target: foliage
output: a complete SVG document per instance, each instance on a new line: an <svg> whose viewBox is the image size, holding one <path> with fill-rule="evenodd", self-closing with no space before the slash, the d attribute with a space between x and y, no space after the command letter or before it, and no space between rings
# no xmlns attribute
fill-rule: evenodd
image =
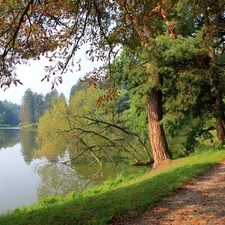
<svg viewBox="0 0 225 225"><path fill-rule="evenodd" d="M141 176L132 178L122 176L118 178L118 181L107 181L104 185L82 193L72 193L65 198L59 196L42 199L38 202L30 206L18 208L12 212L0 217L0 225L11 225L19 223L24 224L32 223L33 224L40 224L44 222L46 224L67 224L65 223L74 224L106 224L115 221L122 224L125 219L124 215L129 217L130 219L134 218L149 207L152 208L157 203L163 200L166 196L170 196L174 192L179 189L190 180L197 177L204 172L211 166L225 159L225 155L224 151L209 151L207 152L190 156L184 159L176 160L175 161L159 171L143 174Z"/></svg>
<svg viewBox="0 0 225 225"><path fill-rule="evenodd" d="M130 104L130 108L123 112L122 117L123 115L126 126L131 128L134 132L138 133L141 138L144 142L144 143L148 143L149 141L148 130L147 123L148 125L147 113L147 109L146 104L144 104L140 103L140 95L131 95L131 98L129 102Z"/></svg>
<svg viewBox="0 0 225 225"><path fill-rule="evenodd" d="M43 111L42 106L43 108L43 102L42 97L37 94L38 93L33 93L30 88L25 91L22 101L20 115L21 123L33 123L38 122L39 117L42 115Z"/></svg>
<svg viewBox="0 0 225 225"><path fill-rule="evenodd" d="M81 90L86 90L87 86L86 88L85 82L84 84L81 80L78 80L76 84L72 86L70 90L70 93L69 102L73 96L78 92Z"/></svg>
<svg viewBox="0 0 225 225"><path fill-rule="evenodd" d="M59 152L63 153L67 148L69 151L70 159L74 161L84 160L90 163L97 161L101 166L103 160L109 160L116 164L117 155L128 155L136 163L142 160L149 160L150 156L147 149L137 134L132 132L132 130L125 128L123 118L117 113L116 102L110 101L111 102L104 101L97 110L96 105L96 99L101 98L103 94L103 91L97 88L91 87L87 89L78 91L70 100L70 103L68 107L63 101L56 101L52 109L46 111L39 124L38 133L40 148L36 153L40 156L46 156L48 159L53 157L57 159ZM122 108L123 102L121 101L120 107Z"/></svg>
<svg viewBox="0 0 225 225"><path fill-rule="evenodd" d="M211 66L211 60L208 54L208 51L205 47L204 43L202 43L202 34L200 33L194 38L188 38L184 39L182 38L174 40L168 40L164 37L158 39L155 46L149 50L151 53L155 51L153 58L152 63L156 63L159 68L159 72L163 77L164 86L162 88L164 95L164 106L165 114L162 122L166 124L168 131L172 134L182 126L186 126L187 122L190 124L197 119L202 121L202 125L195 128L186 134L190 137L186 140L186 144L187 151L194 147L194 143L196 143L196 137L201 135L205 138L211 139L212 137L209 132L211 130L216 129L216 123L207 123L213 117L218 118L217 109L215 109L215 86L213 85L215 77L210 68ZM220 75L220 83L225 84L224 74L223 71ZM196 128L198 129L198 133L194 134ZM157 52L161 52L161 54L157 54ZM220 90L223 89L216 87Z"/></svg>
<svg viewBox="0 0 225 225"><path fill-rule="evenodd" d="M45 105L44 108L46 110L52 108L53 103L54 105L53 101L56 101L54 100L59 98L59 94L57 90L55 89L53 89L53 90L45 95L44 100Z"/></svg>
<svg viewBox="0 0 225 225"><path fill-rule="evenodd" d="M31 124L36 124L40 121L39 120L43 115L45 111L46 110L51 108L54 103L54 99L60 98L65 99L65 96L62 94L59 95L58 91L55 89L48 93L44 96L35 92L34 94L30 88L25 91L22 101L20 112L21 125L25 126Z"/></svg>
<svg viewBox="0 0 225 225"><path fill-rule="evenodd" d="M19 123L19 114L20 106L16 104L9 102L5 100L6 101L0 101L0 126L4 125L13 126L17 126Z"/></svg>
<svg viewBox="0 0 225 225"><path fill-rule="evenodd" d="M61 132L61 131L69 129L66 116L67 116L67 107L66 100L61 98L58 99L53 99L51 100L55 102L54 103L50 109L46 110L44 115L41 118L38 127L38 144L41 145L41 150L40 150L35 154L51 159L57 159L58 156L63 156L65 151L67 141L69 141L69 137ZM41 153L44 152L44 154Z"/></svg>
<svg viewBox="0 0 225 225"><path fill-rule="evenodd" d="M41 55L46 56L51 61L58 57L57 64L46 68L46 75L44 79L50 80L50 75L56 74L59 69L63 74L68 70L67 65L74 66L74 54L82 45L90 41L92 46L87 54L90 57L96 56L98 60L104 58L105 55L104 50L108 50L109 47L104 47L105 40L112 46L114 40L109 40L109 34L112 32L108 30L111 20L115 20L117 16L117 7L115 3L110 1L102 1L98 2L94 1L57 1L57 3L53 1L35 1L31 0L26 2L16 1L1 1L0 18L0 25L1 29L0 38L0 45L2 50L1 55L2 60L0 66L1 70L1 87L21 83L14 75L14 66L18 64L23 63L30 59L39 59ZM53 88L56 83L62 83L62 75L53 77ZM93 49L103 47L98 53Z"/></svg>
<svg viewBox="0 0 225 225"><path fill-rule="evenodd" d="M155 86L162 91L163 97L163 105L164 115L161 124L164 124L167 134L173 136L183 126L190 130L190 133L184 132L193 139L187 138L185 146L187 152L194 148L196 141L196 135L193 135L193 131L189 125L187 128L187 123L200 118L209 127L203 126L198 127L199 131L197 136L201 134L210 139L212 136L209 132L212 128L216 129L216 124L208 123L209 119L213 117L219 118L215 108L215 90L224 93L225 80L224 71L218 70L221 87L215 87L214 83L216 78L215 74L211 70L211 59L209 55L209 51L206 47L203 41L203 36L202 32L196 32L195 36L186 38L179 36L175 39L172 39L166 35L158 36L157 40L153 38L149 40L150 47L132 53L132 50L126 46L114 65L115 79L121 80L128 84L129 89L132 94L131 106L127 113L127 124L129 121L129 115L137 120L137 124L134 120L129 123L136 129L144 140L147 140L147 127L145 127L147 123L147 98L148 94ZM162 85L158 86L152 80L157 74L161 75ZM149 78L151 81L149 84ZM205 135L207 133L210 135Z"/></svg>

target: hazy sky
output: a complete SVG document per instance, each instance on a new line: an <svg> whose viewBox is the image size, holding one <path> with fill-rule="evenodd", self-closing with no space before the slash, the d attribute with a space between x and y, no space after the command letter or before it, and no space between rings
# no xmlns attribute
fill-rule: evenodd
<svg viewBox="0 0 225 225"><path fill-rule="evenodd" d="M43 81L42 83L41 80L45 75L44 66L49 62L45 59L43 59L39 61L30 61L29 65L19 65L16 70L17 74L17 78L20 79L23 85L14 86L16 85L11 85L10 88L5 91L0 88L0 101L4 101L5 99L9 101L14 103L21 104L21 100L24 93L30 87L32 91L41 94L41 93L45 94L51 91L51 82ZM79 78L84 76L87 72L91 71L94 67L98 67L97 64L90 61L86 59L85 53L86 49L84 49L77 54L77 59L81 58L82 65L81 70L77 72L75 68L73 73L68 73L63 76L63 83L56 87L59 93L64 93L68 100L71 87L76 84L76 83Z"/></svg>

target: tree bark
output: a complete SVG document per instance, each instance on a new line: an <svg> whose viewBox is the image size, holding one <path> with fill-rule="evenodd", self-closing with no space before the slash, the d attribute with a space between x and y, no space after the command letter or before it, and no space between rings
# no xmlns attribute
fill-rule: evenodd
<svg viewBox="0 0 225 225"><path fill-rule="evenodd" d="M170 155L164 130L163 126L160 122L162 118L163 114L162 105L162 94L161 90L156 89L152 89L150 93L148 99L148 125L150 142L151 142L152 151L154 158L153 170L161 166L170 159Z"/></svg>
<svg viewBox="0 0 225 225"><path fill-rule="evenodd" d="M215 100L214 107L215 111L214 115L216 119L216 129L217 133L218 143L221 144L224 142L225 136L225 130L224 125L225 121L224 110L223 106L222 95L219 89L219 87L218 83L220 82L218 76L219 76L215 71L214 78L214 86L216 89L213 94L214 94ZM212 68L216 67L216 58L215 51L211 46L209 49L209 55L211 59L212 69L213 72L215 70Z"/></svg>
<svg viewBox="0 0 225 225"><path fill-rule="evenodd" d="M219 118L217 118L216 121L216 127L217 133L218 143L221 144L224 142L225 134L225 130L223 125L223 121Z"/></svg>
<svg viewBox="0 0 225 225"><path fill-rule="evenodd" d="M225 136L225 130L224 125L225 119L224 115L223 104L221 96L218 94L216 95L215 108L215 113L216 123L216 127L218 143L221 144L224 142Z"/></svg>

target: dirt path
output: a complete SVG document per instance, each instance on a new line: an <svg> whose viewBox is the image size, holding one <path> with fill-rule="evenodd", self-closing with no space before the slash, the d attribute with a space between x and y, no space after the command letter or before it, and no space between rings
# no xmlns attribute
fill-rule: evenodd
<svg viewBox="0 0 225 225"><path fill-rule="evenodd" d="M194 225L225 225L225 160L218 165L209 169L204 175L194 180L193 180L176 193L161 203L155 208L143 214L139 219L128 224L144 225L148 224L153 225Z"/></svg>

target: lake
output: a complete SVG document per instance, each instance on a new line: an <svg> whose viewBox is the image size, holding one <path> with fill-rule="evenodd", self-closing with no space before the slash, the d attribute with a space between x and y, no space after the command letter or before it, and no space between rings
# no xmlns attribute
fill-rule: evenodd
<svg viewBox="0 0 225 225"><path fill-rule="evenodd" d="M149 170L149 167L136 167L128 165L116 166L110 164L101 168L97 165L88 166L84 164L77 164L72 167L59 163L51 163L45 159L40 160L34 157L32 153L36 146L35 142L36 132L34 131L16 128L0 128L0 214L6 213L8 211L23 205L27 206L37 201L41 197L59 194L65 196L72 191L80 192L81 191L101 184L109 178L114 179L118 177L123 172L125 175L139 172L142 170Z"/></svg>

